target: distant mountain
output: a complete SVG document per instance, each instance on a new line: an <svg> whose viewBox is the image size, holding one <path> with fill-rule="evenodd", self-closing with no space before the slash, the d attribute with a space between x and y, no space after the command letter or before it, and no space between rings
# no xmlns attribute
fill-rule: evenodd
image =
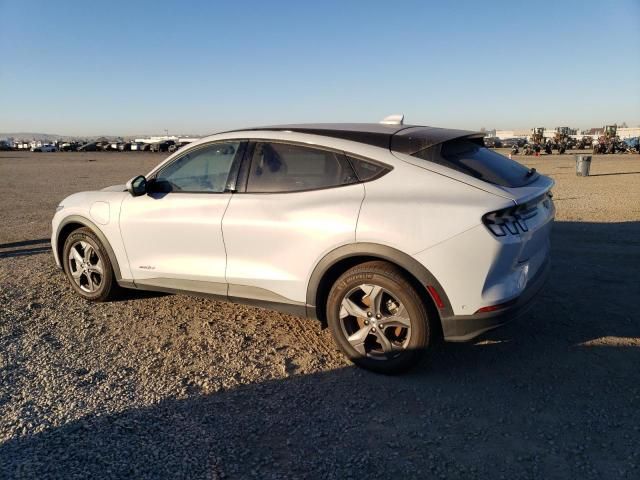
<svg viewBox="0 0 640 480"><path fill-rule="evenodd" d="M8 133L0 133L0 138L9 137L20 138L24 139L47 140L53 140L68 137L56 134L52 134L31 132L10 132Z"/></svg>
<svg viewBox="0 0 640 480"><path fill-rule="evenodd" d="M12 132L6 133L0 132L0 140L11 137L17 140L22 140L29 141L33 140L38 141L49 141L54 142L62 139L67 140L81 140L94 141L99 138L105 138L112 141L123 140L132 140L136 138L144 138L156 135L143 134L135 135L92 135L88 136L66 135L30 132ZM193 137L198 138L202 135L189 135L181 134L180 137ZM161 134L157 134L159 137Z"/></svg>
<svg viewBox="0 0 640 480"><path fill-rule="evenodd" d="M0 140L3 140L7 138L12 138L16 141L27 141L25 142L38 141L52 143L60 141L76 141L82 143L96 141L99 139L102 141L122 141L124 137L116 136L83 136L65 135L30 132L10 132L8 133L0 133Z"/></svg>

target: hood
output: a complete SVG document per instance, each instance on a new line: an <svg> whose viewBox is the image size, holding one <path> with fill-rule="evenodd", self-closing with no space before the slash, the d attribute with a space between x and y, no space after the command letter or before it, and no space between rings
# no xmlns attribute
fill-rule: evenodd
<svg viewBox="0 0 640 480"><path fill-rule="evenodd" d="M126 191L126 188L124 184L120 184L122 185L115 185L103 188L99 191L117 192L121 192Z"/></svg>

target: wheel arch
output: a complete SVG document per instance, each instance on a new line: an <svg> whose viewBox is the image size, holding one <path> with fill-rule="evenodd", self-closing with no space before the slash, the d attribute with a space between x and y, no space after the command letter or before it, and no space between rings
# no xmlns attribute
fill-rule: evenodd
<svg viewBox="0 0 640 480"><path fill-rule="evenodd" d="M74 231L80 228L87 227L96 235L106 250L115 275L116 281L120 281L122 278L117 258L112 248L105 235L95 223L88 219L79 215L71 215L63 220L58 226L56 236L56 244L58 257L64 269L63 252L64 244L69 235Z"/></svg>
<svg viewBox="0 0 640 480"><path fill-rule="evenodd" d="M340 275L353 266L372 260L384 260L396 266L405 272L408 279L417 290L421 297L425 299L428 307L437 314L439 319L445 318L452 315L452 308L446 293L434 275L425 267L412 257L392 247L380 244L360 242L339 247L325 255L317 264L312 273L308 284L306 300L307 308L307 316L318 319L326 324L326 315L324 310L321 306L325 304L331 287ZM435 299L430 291L429 286L433 288L440 299ZM442 306L438 307L439 302Z"/></svg>

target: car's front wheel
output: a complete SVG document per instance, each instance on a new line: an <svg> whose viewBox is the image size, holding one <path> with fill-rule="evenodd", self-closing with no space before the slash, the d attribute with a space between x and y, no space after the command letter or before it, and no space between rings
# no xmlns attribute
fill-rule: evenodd
<svg viewBox="0 0 640 480"><path fill-rule="evenodd" d="M337 344L350 360L361 367L381 373L397 373L412 367L429 348L432 335L426 308L419 295L400 269L388 263L380 261L371 261L353 267L340 276L331 289L327 303L327 321Z"/></svg>
<svg viewBox="0 0 640 480"><path fill-rule="evenodd" d="M66 239L63 249L63 260L64 270L72 286L77 293L84 298L91 301L106 301L115 291L117 286L113 269L105 248L95 234L88 228L84 227L73 231Z"/></svg>

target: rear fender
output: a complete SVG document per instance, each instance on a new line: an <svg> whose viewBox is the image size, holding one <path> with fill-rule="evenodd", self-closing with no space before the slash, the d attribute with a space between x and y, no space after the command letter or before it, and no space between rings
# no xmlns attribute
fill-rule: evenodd
<svg viewBox="0 0 640 480"><path fill-rule="evenodd" d="M443 307L437 307L437 300L431 296L433 303L437 308L440 317L447 317L453 314L450 302L444 290L438 281L426 267L410 256L394 248L379 244L363 242L359 242L338 247L323 257L317 264L312 273L308 284L306 300L307 308L307 316L314 318L321 318L317 309L325 307L316 303L323 279L332 267L342 261L354 257L369 257L387 261L404 269L416 279L427 292L429 286L434 287L440 298Z"/></svg>

